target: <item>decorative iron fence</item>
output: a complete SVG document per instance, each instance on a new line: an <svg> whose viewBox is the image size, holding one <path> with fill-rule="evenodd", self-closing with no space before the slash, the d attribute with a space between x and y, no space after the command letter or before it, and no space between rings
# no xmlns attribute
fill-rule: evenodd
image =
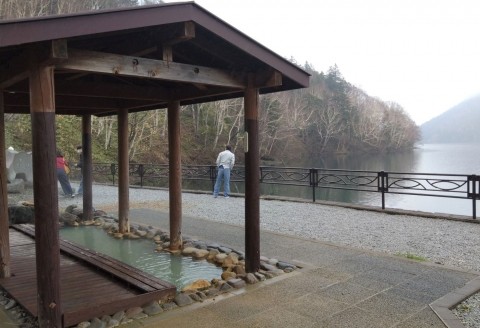
<svg viewBox="0 0 480 328"><path fill-rule="evenodd" d="M311 188L312 194L312 201L316 202L316 189L321 188L337 189L364 192L373 192L381 194L381 207L385 210L385 194L393 194L439 197L472 200L472 217L476 220L476 200L480 200L480 176L474 175L422 173L386 172L313 168L283 167L260 166L260 184L273 184ZM168 164L143 164L131 163L129 168L131 185L163 187L168 186L169 169ZM182 180L191 181L209 181L212 191L217 175L216 166L200 165L182 165ZM93 168L94 181L115 183L118 169L116 164L94 163ZM235 166L231 173L231 182L245 182L245 168L241 166Z"/></svg>

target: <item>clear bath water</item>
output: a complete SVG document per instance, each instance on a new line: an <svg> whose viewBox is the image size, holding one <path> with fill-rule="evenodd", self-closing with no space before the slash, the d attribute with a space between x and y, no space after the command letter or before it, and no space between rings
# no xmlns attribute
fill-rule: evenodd
<svg viewBox="0 0 480 328"><path fill-rule="evenodd" d="M152 240L142 239L131 240L129 239L116 239L106 233L103 229L92 226L85 226L81 227L65 227L60 230L60 238L83 246L88 249L107 255L175 285L178 290L198 279L203 279L210 280L214 278L220 278L222 272L221 268L204 260L194 260L190 257L178 255L173 255L167 252L155 252L156 245Z"/></svg>

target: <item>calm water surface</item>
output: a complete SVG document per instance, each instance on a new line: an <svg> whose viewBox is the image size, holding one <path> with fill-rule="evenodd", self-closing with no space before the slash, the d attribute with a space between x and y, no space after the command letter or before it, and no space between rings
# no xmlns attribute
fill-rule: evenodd
<svg viewBox="0 0 480 328"><path fill-rule="evenodd" d="M296 163L286 163L286 166L295 167L354 170L401 172L405 173L456 174L473 174L480 175L480 144L425 144L419 146L412 151L394 154L364 155L351 155L337 156L333 155L300 161ZM386 208L393 208L472 216L472 200L441 198L434 197L386 194ZM354 191L319 188L316 191L316 199L376 206L381 207L381 194L374 192L360 192ZM297 197L312 199L312 193L311 188L290 186L268 185L261 185L261 194ZM233 183L231 188L235 192L243 192L243 184Z"/></svg>
<svg viewBox="0 0 480 328"><path fill-rule="evenodd" d="M214 278L219 278L223 272L221 268L204 260L196 261L190 257L182 256L176 256L166 252L154 252L155 246L153 240L140 239L134 240L113 238L100 228L91 226L85 227L67 227L60 229L60 237L67 240L83 246L87 248L107 255L175 285L179 289L199 279L203 279L210 280Z"/></svg>
<svg viewBox="0 0 480 328"><path fill-rule="evenodd" d="M480 175L480 144L423 144L411 151L393 154L365 155L331 155L322 157L300 160L294 163L283 163L288 167L319 168L370 171L385 171L390 172L413 173ZM472 216L472 200L464 199L456 199L421 196L386 194L386 207L422 211ZM320 188L316 188L316 199L381 207L381 194L374 192L363 192ZM260 184L261 195L268 195L297 197L312 200L312 192L310 188L304 187L273 185ZM211 183L203 181L184 181L184 189L191 189L212 190ZM244 183L231 182L231 190L235 193L244 193ZM477 200L477 216L480 216L480 205ZM263 163L260 165L271 166L278 165L271 163Z"/></svg>
<svg viewBox="0 0 480 328"><path fill-rule="evenodd" d="M307 167L319 167L331 169L365 170L413 173L424 173L475 174L480 175L480 145L476 144L425 144L419 146L412 151L403 153L361 156L333 156L305 162ZM466 200L418 196L386 194L386 207L431 212L466 215L472 215L472 200ZM377 206L381 206L381 195L376 193L329 190L321 190L319 199Z"/></svg>

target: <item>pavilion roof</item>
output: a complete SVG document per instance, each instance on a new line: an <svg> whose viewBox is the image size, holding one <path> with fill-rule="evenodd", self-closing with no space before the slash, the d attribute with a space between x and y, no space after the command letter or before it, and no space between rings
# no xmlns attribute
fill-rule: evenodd
<svg viewBox="0 0 480 328"><path fill-rule="evenodd" d="M242 97L248 83L257 87L261 94L309 87L309 74L297 66L273 52L193 2L184 2L62 15L0 21L0 89L4 90L5 113L29 113L29 69L39 63L55 67L55 101L56 113L75 115L85 114L102 115L111 115L122 109L133 112L167 107L168 101L179 100L181 105Z"/></svg>

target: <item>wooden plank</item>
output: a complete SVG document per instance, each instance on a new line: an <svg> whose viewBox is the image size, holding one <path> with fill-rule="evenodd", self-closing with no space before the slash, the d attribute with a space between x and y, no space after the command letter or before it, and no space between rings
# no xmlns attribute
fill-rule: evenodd
<svg viewBox="0 0 480 328"><path fill-rule="evenodd" d="M62 250L72 256L78 257L80 259L88 263L93 265L97 268L110 273L117 278L122 280L130 284L139 288L144 291L152 291L156 289L151 286L143 282L139 279L130 275L126 274L118 269L114 266L109 265L103 261L96 258L95 255L90 252L86 252L78 253L75 249L66 247L62 244Z"/></svg>
<svg viewBox="0 0 480 328"><path fill-rule="evenodd" d="M141 295L141 291L137 290L127 289L120 283L106 278L105 274L99 274L94 268L81 266L78 261L75 266L62 267L61 274L62 278L61 291L62 291L63 307L71 312L79 308L91 307L92 305L98 303L103 304L108 300L127 299ZM37 316L37 311L35 277L35 271L29 270L17 275L14 279L1 281L2 286L8 291L10 295L26 308L32 315ZM84 285L86 281L89 285Z"/></svg>
<svg viewBox="0 0 480 328"><path fill-rule="evenodd" d="M10 229L10 246L12 247L24 245L30 245L34 244L34 240L33 239L18 231Z"/></svg>
<svg viewBox="0 0 480 328"><path fill-rule="evenodd" d="M62 240L61 245L67 247L67 244L73 252L91 252L93 259L93 257L97 258L107 265L123 273L131 275L132 277L136 277L143 282L155 288L168 288L173 286L173 285L145 272L138 269L122 262L116 260L107 255L93 251L85 249L68 241ZM72 257L76 255L72 253Z"/></svg>

